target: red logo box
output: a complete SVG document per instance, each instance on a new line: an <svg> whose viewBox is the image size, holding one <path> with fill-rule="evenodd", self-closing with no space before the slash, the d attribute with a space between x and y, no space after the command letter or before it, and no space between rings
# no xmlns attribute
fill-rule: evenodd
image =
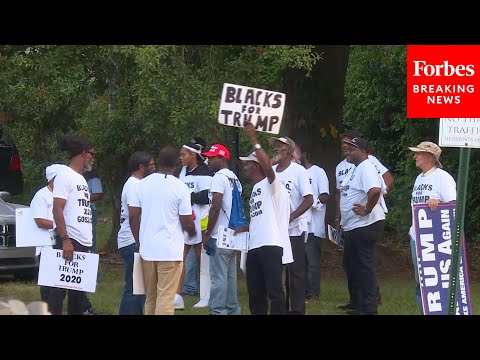
<svg viewBox="0 0 480 360"><path fill-rule="evenodd" d="M407 118L455 118L480 117L480 45L407 45Z"/></svg>

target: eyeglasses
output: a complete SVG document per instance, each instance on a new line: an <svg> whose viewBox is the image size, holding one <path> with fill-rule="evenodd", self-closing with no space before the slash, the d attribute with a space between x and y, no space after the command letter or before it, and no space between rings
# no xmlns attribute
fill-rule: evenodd
<svg viewBox="0 0 480 360"><path fill-rule="evenodd" d="M95 153L90 151L86 151L86 153L90 154L92 157L93 158L95 158Z"/></svg>

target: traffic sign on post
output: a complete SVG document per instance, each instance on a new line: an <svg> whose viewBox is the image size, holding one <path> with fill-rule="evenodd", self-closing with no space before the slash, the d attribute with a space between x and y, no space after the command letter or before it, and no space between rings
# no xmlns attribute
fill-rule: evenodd
<svg viewBox="0 0 480 360"><path fill-rule="evenodd" d="M442 147L480 148L480 118L440 118L439 131L439 145Z"/></svg>

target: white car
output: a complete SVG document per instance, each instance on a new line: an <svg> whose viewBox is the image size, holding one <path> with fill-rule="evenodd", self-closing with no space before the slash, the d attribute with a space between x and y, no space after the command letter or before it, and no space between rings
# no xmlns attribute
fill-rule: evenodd
<svg viewBox="0 0 480 360"><path fill-rule="evenodd" d="M21 207L27 206L7 202L11 196L8 192L0 191L0 274L12 274L16 277L22 280L32 280L37 276L39 263L35 253L35 247L16 247L16 228L15 209Z"/></svg>

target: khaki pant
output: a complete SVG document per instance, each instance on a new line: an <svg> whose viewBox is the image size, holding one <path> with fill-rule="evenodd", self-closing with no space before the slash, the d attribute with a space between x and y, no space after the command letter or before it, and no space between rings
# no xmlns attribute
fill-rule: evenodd
<svg viewBox="0 0 480 360"><path fill-rule="evenodd" d="M145 307L145 315L174 315L174 299L177 287L182 273L183 265L183 261L142 261L146 296Z"/></svg>

